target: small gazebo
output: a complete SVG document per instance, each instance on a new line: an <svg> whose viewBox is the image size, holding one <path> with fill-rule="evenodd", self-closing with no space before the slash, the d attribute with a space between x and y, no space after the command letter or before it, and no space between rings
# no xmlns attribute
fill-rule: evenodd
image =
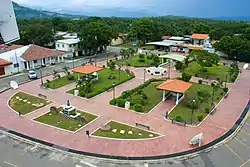
<svg viewBox="0 0 250 167"><path fill-rule="evenodd" d="M169 79L171 80L168 80L164 82L158 86L157 87L158 89L163 90L163 96L162 101L165 101L167 97L171 95L175 97L176 97L176 106L179 103L180 99L184 98L184 93L189 89L192 84L181 80L173 79ZM166 91L168 91L167 95L166 92Z"/></svg>
<svg viewBox="0 0 250 167"><path fill-rule="evenodd" d="M80 80L80 74L89 75L93 74L94 72L96 76L98 74L96 73L100 71L104 69L101 67L99 67L91 65L85 65L83 66L72 69L74 70L71 71L78 74L78 80Z"/></svg>

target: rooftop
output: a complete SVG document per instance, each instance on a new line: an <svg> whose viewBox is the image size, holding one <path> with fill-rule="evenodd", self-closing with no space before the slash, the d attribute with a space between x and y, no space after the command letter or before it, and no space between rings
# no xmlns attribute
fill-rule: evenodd
<svg viewBox="0 0 250 167"><path fill-rule="evenodd" d="M80 42L80 39L78 38L74 39L69 39L57 40L56 42L67 44L76 44Z"/></svg>
<svg viewBox="0 0 250 167"><path fill-rule="evenodd" d="M173 36L168 39L170 40L174 40L179 41L184 40L184 37Z"/></svg>
<svg viewBox="0 0 250 167"><path fill-rule="evenodd" d="M189 38L194 39L198 39L203 40L207 38L208 37L210 36L207 34L191 34L193 35Z"/></svg>
<svg viewBox="0 0 250 167"><path fill-rule="evenodd" d="M168 40L162 40L164 41L152 42L146 44L153 45L166 46L170 46L184 43L184 41L180 41Z"/></svg>
<svg viewBox="0 0 250 167"><path fill-rule="evenodd" d="M158 89L174 92L179 93L183 93L190 88L192 84L181 80L173 79L169 79L171 80L168 80L164 82L158 86L157 87Z"/></svg>
<svg viewBox="0 0 250 167"><path fill-rule="evenodd" d="M91 74L95 72L97 72L103 70L103 68L95 66L89 65L83 65L85 66L78 67L73 69L72 72L83 74Z"/></svg>
<svg viewBox="0 0 250 167"><path fill-rule="evenodd" d="M37 60L42 58L53 57L51 56L56 56L64 54L64 52L61 52L50 49L43 47L35 45L29 45L28 49L23 53L21 57L25 60L28 61Z"/></svg>
<svg viewBox="0 0 250 167"><path fill-rule="evenodd" d="M0 67L7 66L7 65L11 65L13 63L4 59L0 58Z"/></svg>
<svg viewBox="0 0 250 167"><path fill-rule="evenodd" d="M166 55L162 55L158 57L162 58L166 58L171 59L178 61L183 62L186 57L184 55L175 53L170 53Z"/></svg>

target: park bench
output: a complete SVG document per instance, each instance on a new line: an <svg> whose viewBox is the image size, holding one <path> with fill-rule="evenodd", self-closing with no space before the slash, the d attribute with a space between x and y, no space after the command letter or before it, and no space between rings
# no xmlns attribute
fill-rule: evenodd
<svg viewBox="0 0 250 167"><path fill-rule="evenodd" d="M136 123L136 126L139 127L149 130L150 130L150 126L144 125L145 124Z"/></svg>
<svg viewBox="0 0 250 167"><path fill-rule="evenodd" d="M202 80L203 83L208 84L210 83L206 80Z"/></svg>
<svg viewBox="0 0 250 167"><path fill-rule="evenodd" d="M174 124L183 125L181 126L186 126L186 122L185 121L179 122L181 121L177 121L173 119L172 118L172 123Z"/></svg>
<svg viewBox="0 0 250 167"><path fill-rule="evenodd" d="M46 99L47 99L47 96L40 93L38 93L38 96L43 98Z"/></svg>
<svg viewBox="0 0 250 167"><path fill-rule="evenodd" d="M227 98L229 94L229 92L227 92L224 96L224 98Z"/></svg>

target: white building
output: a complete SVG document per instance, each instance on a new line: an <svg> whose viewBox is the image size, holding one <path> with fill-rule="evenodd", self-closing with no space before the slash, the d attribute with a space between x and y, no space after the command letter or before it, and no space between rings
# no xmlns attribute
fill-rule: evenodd
<svg viewBox="0 0 250 167"><path fill-rule="evenodd" d="M35 45L29 45L20 47L22 46L15 48L13 45L13 49L9 49L7 48L4 52L0 54L0 75L9 75L13 73L21 72L21 71L33 69L52 64L59 63L63 61L64 61L65 55L66 57L65 52L61 52L50 49Z"/></svg>
<svg viewBox="0 0 250 167"><path fill-rule="evenodd" d="M67 52L67 57L71 57L73 56L72 54L74 51L75 55L75 56L82 55L82 51L79 50L79 45L80 39L78 38L76 39L69 39L57 40L55 43L56 50L60 51Z"/></svg>
<svg viewBox="0 0 250 167"><path fill-rule="evenodd" d="M205 43L209 43L209 39L210 39L208 34L192 34L192 36L190 37L192 45L204 45Z"/></svg>

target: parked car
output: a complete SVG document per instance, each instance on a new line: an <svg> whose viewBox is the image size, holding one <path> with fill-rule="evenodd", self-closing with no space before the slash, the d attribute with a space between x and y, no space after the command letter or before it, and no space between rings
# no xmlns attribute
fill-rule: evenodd
<svg viewBox="0 0 250 167"><path fill-rule="evenodd" d="M29 79L37 79L37 75L35 71L29 71L28 74Z"/></svg>

